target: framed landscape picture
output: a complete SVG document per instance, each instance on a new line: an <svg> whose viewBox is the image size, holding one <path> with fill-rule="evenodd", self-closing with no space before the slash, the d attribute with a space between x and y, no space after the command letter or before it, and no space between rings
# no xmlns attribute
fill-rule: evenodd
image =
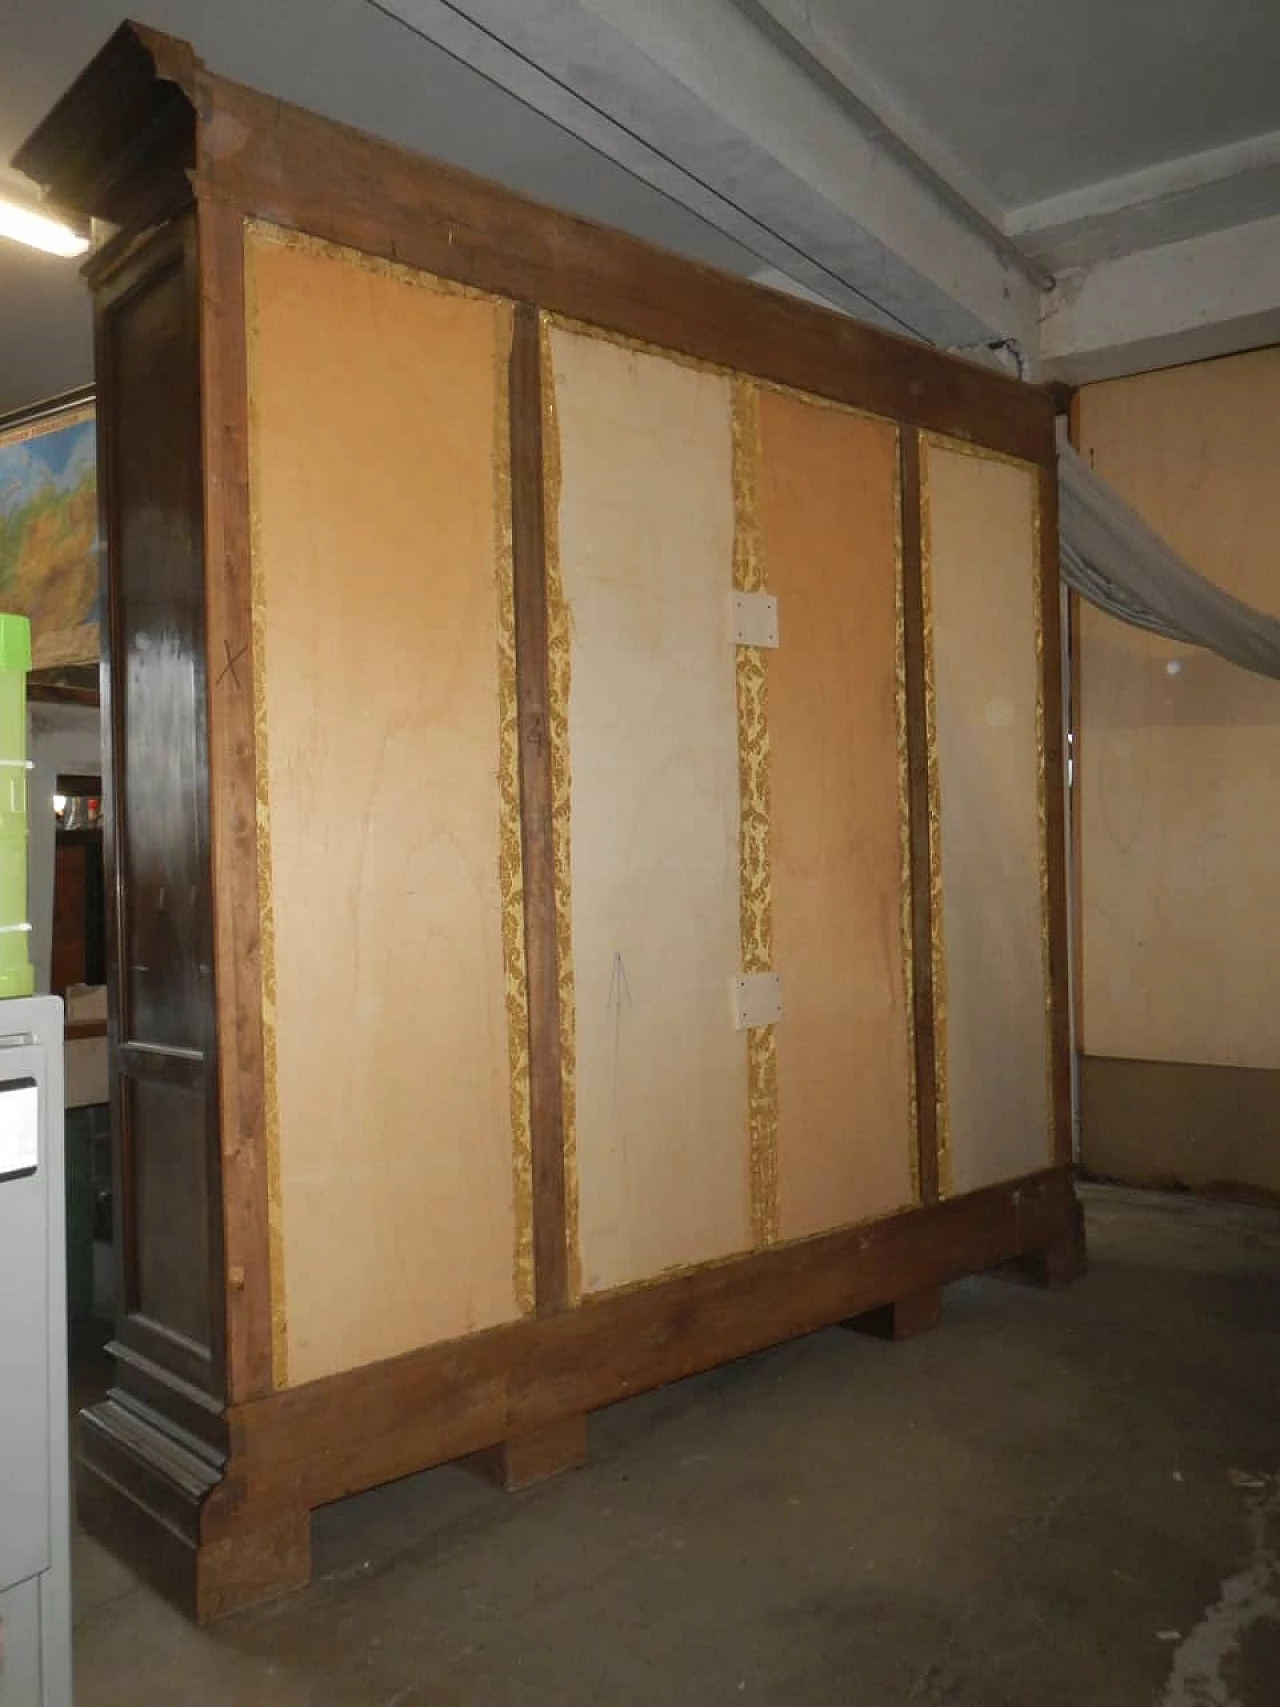
<svg viewBox="0 0 1280 1707"><path fill-rule="evenodd" d="M0 416L0 611L25 614L31 621L34 670L97 663L99 651L99 596L95 409L92 391L80 391L30 409Z"/></svg>

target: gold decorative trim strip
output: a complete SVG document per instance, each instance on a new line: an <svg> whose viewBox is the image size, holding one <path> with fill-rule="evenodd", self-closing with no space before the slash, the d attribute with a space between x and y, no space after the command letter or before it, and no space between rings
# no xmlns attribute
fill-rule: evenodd
<svg viewBox="0 0 1280 1707"><path fill-rule="evenodd" d="M430 290L433 294L511 306L507 298L417 267L370 254L366 251L255 217L245 220L245 230L256 242L344 260L376 275L390 277L413 286Z"/></svg>
<svg viewBox="0 0 1280 1707"><path fill-rule="evenodd" d="M250 535L250 571L256 828L263 1048L263 1090L271 1334L272 1381L276 1391L289 1385L286 1282L280 1154L280 1120L278 1094L277 983L269 786L266 642L266 593L260 518L256 495L261 490L256 370L259 344L257 289L251 249L273 228L247 221L243 239L247 384Z"/></svg>
<svg viewBox="0 0 1280 1707"><path fill-rule="evenodd" d="M1021 457L934 430L920 429L922 450L927 446L964 456L1017 468L1033 475L1043 471L1044 465L1033 460Z"/></svg>
<svg viewBox="0 0 1280 1707"><path fill-rule="evenodd" d="M677 366L728 380L736 387L740 385L752 387L757 395L767 392L801 400L815 407L854 418L898 425L897 418L758 376L746 374L741 370L555 312L544 311L541 318L549 328L612 345L639 354L653 356Z"/></svg>
<svg viewBox="0 0 1280 1707"><path fill-rule="evenodd" d="M499 881L508 1042L510 1115L512 1136L514 1289L518 1310L528 1316L535 1307L532 1153L528 988L525 946L512 517L509 365L514 323L512 305L501 304L495 344L493 446L494 556L497 596L499 714Z"/></svg>
<svg viewBox="0 0 1280 1707"><path fill-rule="evenodd" d="M563 1157L568 1301L575 1304L581 1296L580 1204L576 1116L576 1001L572 935L572 818L569 719L572 662L570 617L561 572L559 523L562 473L551 336L552 319L545 312L539 315L542 416L542 458L547 618L549 727L559 1026L562 1082Z"/></svg>
<svg viewBox="0 0 1280 1707"><path fill-rule="evenodd" d="M903 970L907 1041L908 1145L913 1203L921 1202L920 1158L918 1140L919 1117L915 1041L915 994L909 762L906 666L905 576L902 504L901 436L904 428L896 428L893 489L895 574L895 707L898 769L898 813L900 872L900 938Z"/></svg>
<svg viewBox="0 0 1280 1707"><path fill-rule="evenodd" d="M736 648L736 692L740 793L740 921L742 970L748 973L773 970L773 950L770 829L771 813L766 653L758 647ZM772 1025L749 1029L747 1036L749 1159L753 1245L758 1248L778 1241L780 1218L777 1154L778 1089L775 1029ZM752 382L735 377L732 392L733 489L735 512L733 583L738 591L763 592L766 582L757 500L760 447L758 391Z"/></svg>
<svg viewBox="0 0 1280 1707"><path fill-rule="evenodd" d="M934 637L932 538L929 481L929 450L934 443L950 444L922 434L920 461L920 553L926 758L928 790L930 917L930 944L933 999L936 1125L939 1199L951 1196L953 1181L948 1078L948 1033L947 968L944 935L941 818L941 789L937 741L937 704Z"/></svg>

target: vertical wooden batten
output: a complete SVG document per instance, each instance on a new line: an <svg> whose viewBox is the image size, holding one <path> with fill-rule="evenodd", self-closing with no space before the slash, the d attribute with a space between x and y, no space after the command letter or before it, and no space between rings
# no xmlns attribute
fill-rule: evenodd
<svg viewBox="0 0 1280 1707"><path fill-rule="evenodd" d="M540 320L536 308L521 303L515 307L509 370L512 536L520 757L520 789L528 1006L535 1307L539 1315L561 1310L569 1303L563 1098L560 1052L560 1003L557 964L546 557L543 470L543 384Z"/></svg>
<svg viewBox="0 0 1280 1707"><path fill-rule="evenodd" d="M931 794L926 681L928 668L922 566L921 434L905 427L899 434L905 721L907 761L907 801L912 904L914 1093L920 1199L925 1204L937 1202L939 1193L938 1111L935 1054L932 897L930 835Z"/></svg>
<svg viewBox="0 0 1280 1707"><path fill-rule="evenodd" d="M1039 470L1037 501L1043 727L1042 745L1044 825L1045 914L1050 1083L1054 1162L1069 1166L1074 1154L1071 1042L1066 786L1066 759L1063 726L1063 641L1059 566L1058 491L1056 469Z"/></svg>
<svg viewBox="0 0 1280 1707"><path fill-rule="evenodd" d="M267 1146L264 1069L262 958L258 859L255 685L245 349L244 222L237 210L211 198L198 204L198 235L203 275L201 302L201 368L204 399L205 545L212 858L219 1034L232 1045L221 1050L219 1078L226 1286L228 1392L235 1401L261 1396L273 1387L273 1306L269 1208L277 1187Z"/></svg>

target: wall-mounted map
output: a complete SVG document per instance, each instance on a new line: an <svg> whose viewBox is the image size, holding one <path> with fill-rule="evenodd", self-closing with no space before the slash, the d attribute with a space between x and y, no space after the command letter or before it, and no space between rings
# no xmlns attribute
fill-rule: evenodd
<svg viewBox="0 0 1280 1707"><path fill-rule="evenodd" d="M99 649L99 581L96 548L97 519L95 411L91 398L0 419L0 610L28 615L32 624L33 668L96 663Z"/></svg>

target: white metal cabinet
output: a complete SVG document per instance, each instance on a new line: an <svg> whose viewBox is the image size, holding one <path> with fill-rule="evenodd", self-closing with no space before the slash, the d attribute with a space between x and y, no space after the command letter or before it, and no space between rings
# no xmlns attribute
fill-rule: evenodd
<svg viewBox="0 0 1280 1707"><path fill-rule="evenodd" d="M62 1004L58 997L0 1000L0 1707L71 1707L68 1455L63 1127Z"/></svg>

